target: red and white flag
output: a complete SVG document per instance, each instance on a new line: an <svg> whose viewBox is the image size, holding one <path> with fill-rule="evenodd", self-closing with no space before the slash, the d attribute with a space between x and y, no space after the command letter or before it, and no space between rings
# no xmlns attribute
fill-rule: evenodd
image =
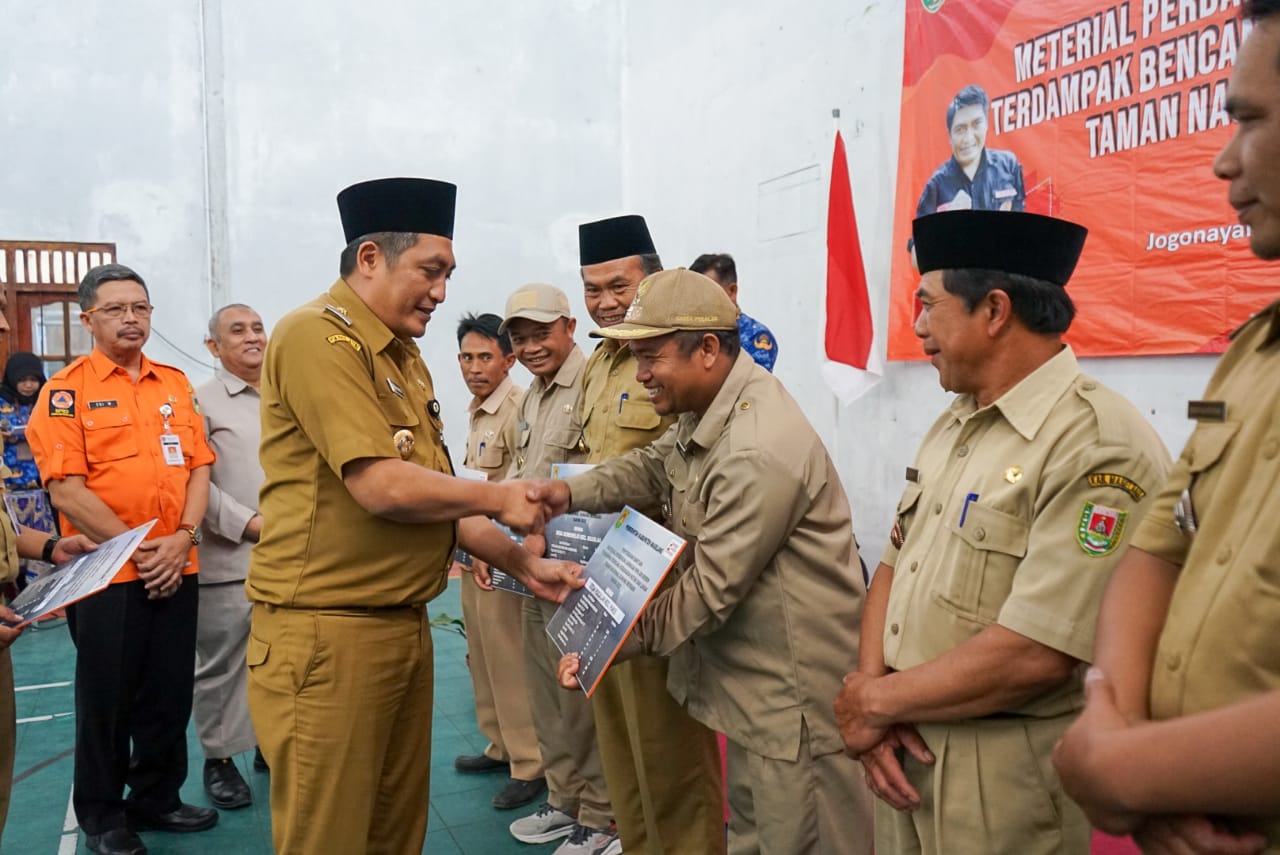
<svg viewBox="0 0 1280 855"><path fill-rule="evenodd" d="M881 379L882 369L877 350L866 278L853 204L844 141L837 129L831 171L827 231L827 267L825 345L826 359L821 367L824 379L843 404L847 405L865 393Z"/></svg>

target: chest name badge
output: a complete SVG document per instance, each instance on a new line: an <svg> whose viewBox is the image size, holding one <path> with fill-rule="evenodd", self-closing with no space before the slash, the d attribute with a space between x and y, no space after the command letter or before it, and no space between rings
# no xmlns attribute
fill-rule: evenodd
<svg viewBox="0 0 1280 855"><path fill-rule="evenodd" d="M97 400L97 401L88 401L88 408L91 410L107 408L114 408L118 407L118 400Z"/></svg>
<svg viewBox="0 0 1280 855"><path fill-rule="evenodd" d="M162 456L166 465L175 466L179 466L183 465L183 455L180 438L176 435L168 433L160 435Z"/></svg>
<svg viewBox="0 0 1280 855"><path fill-rule="evenodd" d="M1227 406L1225 401L1188 401L1187 417L1192 420L1212 422L1225 422Z"/></svg>

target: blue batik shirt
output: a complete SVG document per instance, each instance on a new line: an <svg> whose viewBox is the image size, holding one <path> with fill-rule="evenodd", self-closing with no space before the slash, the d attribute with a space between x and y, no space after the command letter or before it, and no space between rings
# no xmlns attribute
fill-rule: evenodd
<svg viewBox="0 0 1280 855"><path fill-rule="evenodd" d="M776 339L768 327L740 311L737 321L741 347L757 364L772 372L777 358L778 349Z"/></svg>

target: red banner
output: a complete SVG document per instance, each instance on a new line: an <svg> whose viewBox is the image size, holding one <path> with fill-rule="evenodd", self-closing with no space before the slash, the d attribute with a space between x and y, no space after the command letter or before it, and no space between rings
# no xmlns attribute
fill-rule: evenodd
<svg viewBox="0 0 1280 855"><path fill-rule="evenodd" d="M906 0L906 31L888 353L895 360L923 358L912 329L918 280L910 247L911 220L922 213L966 207L1030 211L1069 219L1090 228L1089 239L1068 289L1079 312L1066 338L1080 355L1150 355L1221 351L1230 332L1274 298L1275 278L1249 251L1249 232L1227 203L1227 184L1213 176L1212 161L1235 130L1225 110L1226 89L1239 46L1251 26L1239 18L1237 0Z"/></svg>

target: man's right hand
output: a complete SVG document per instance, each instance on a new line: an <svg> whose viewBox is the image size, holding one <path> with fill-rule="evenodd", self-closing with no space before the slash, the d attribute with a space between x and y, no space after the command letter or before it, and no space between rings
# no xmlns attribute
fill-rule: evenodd
<svg viewBox="0 0 1280 855"><path fill-rule="evenodd" d="M547 510L548 518L561 515L569 511L571 502L571 491L566 481L557 479L542 479L525 482L527 490L527 496L530 500L542 503Z"/></svg>
<svg viewBox="0 0 1280 855"><path fill-rule="evenodd" d="M502 499L501 509L495 519L520 534L541 533L548 518L544 505L527 494L529 489L526 482L513 480L493 483L493 487L501 491Z"/></svg>
<svg viewBox="0 0 1280 855"><path fill-rule="evenodd" d="M875 795L899 811L910 811L920 807L920 797L918 792L909 782L896 753L901 747L922 763L930 765L936 760L922 738L912 725L899 723L890 726L882 740L870 749L860 754L858 759L864 767L867 784Z"/></svg>
<svg viewBox="0 0 1280 855"><path fill-rule="evenodd" d="M1268 841L1259 834L1237 834L1218 828L1209 818L1198 816L1175 816L1150 817L1132 833L1133 838L1145 855L1255 855L1264 851Z"/></svg>

